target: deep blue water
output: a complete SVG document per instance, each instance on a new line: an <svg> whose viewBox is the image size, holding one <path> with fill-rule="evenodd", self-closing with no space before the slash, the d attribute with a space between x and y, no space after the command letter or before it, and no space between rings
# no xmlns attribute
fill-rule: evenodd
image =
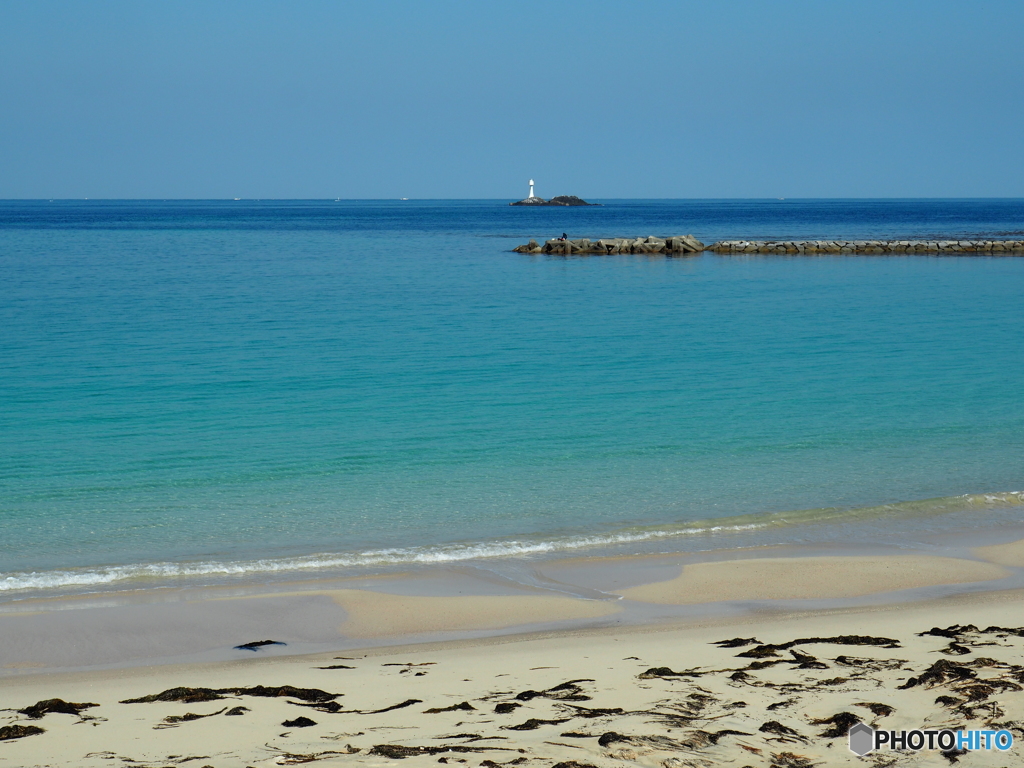
<svg viewBox="0 0 1024 768"><path fill-rule="evenodd" d="M594 208L523 209L497 201L0 201L0 525L0 587L91 585L130 576L235 571L241 573L542 551L576 551L581 544L657 539L708 528L713 519L786 539L781 513L837 507L835 523L875 505L1024 488L1024 259L1012 257L534 257L509 252L530 237L695 234L698 238L999 236L1024 230L1024 201L711 201L611 201ZM939 503L926 510L976 511L976 501ZM911 503L890 513L922 512Z"/></svg>
<svg viewBox="0 0 1024 768"><path fill-rule="evenodd" d="M1003 236L1024 234L1024 199L912 200L769 200L608 200L589 208L549 208L509 207L502 201L341 201L0 201L0 225L3 229L200 230L313 230L374 233L383 235L471 233L483 237L530 237L557 236L567 229L572 237L636 236L649 229L662 234L686 229L705 241L738 238L924 238L942 236Z"/></svg>

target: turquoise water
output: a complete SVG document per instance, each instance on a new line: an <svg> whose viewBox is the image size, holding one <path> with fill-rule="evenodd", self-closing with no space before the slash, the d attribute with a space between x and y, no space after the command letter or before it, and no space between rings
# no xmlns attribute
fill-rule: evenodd
<svg viewBox="0 0 1024 768"><path fill-rule="evenodd" d="M812 518L818 539L836 536L863 508L969 494L1003 494L1024 488L1024 259L1002 257L535 257L509 252L528 237L695 233L698 237L990 235L1022 229L1024 201L609 201L603 208L524 211L494 201L479 202L155 203L0 203L0 404L0 590L90 587L209 575L287 573L362 565L641 547L704 546L716 526L734 527L744 543L796 540ZM1024 520L1019 496L874 510L860 535L885 537L887 515L983 522Z"/></svg>

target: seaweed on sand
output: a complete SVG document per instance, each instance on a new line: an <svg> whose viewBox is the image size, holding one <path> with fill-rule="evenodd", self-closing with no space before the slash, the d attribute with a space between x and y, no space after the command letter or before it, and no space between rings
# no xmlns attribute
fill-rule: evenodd
<svg viewBox="0 0 1024 768"><path fill-rule="evenodd" d="M80 715L83 710L90 708L100 706L95 703L79 703L67 702L58 698L42 700L31 706L18 710L19 713L27 716L32 719L40 719L45 715L51 713L58 713Z"/></svg>
<svg viewBox="0 0 1024 768"><path fill-rule="evenodd" d="M860 722L860 718L849 712L840 712L828 718L818 719L813 719L810 721L812 725L826 725L830 726L818 735L825 738L836 738L848 736L849 728Z"/></svg>
<svg viewBox="0 0 1024 768"><path fill-rule="evenodd" d="M523 723L512 726L503 726L504 729L518 731L535 730L541 725L552 725L566 723L572 718L567 718L548 720L534 718L530 718Z"/></svg>
<svg viewBox="0 0 1024 768"><path fill-rule="evenodd" d="M762 658L778 656L778 651L787 650L797 645L812 644L831 644L869 646L879 646L887 648L900 648L899 641L891 638L851 635L836 636L824 638L820 637L800 638L780 644L764 644L736 655L740 657L751 658Z"/></svg>
<svg viewBox="0 0 1024 768"><path fill-rule="evenodd" d="M273 687L257 686L246 688L233 688L219 689L217 693L230 693L236 695L273 698L280 697L290 697L309 702L323 702L332 701L343 694L337 693L330 693L316 688L299 688L287 685Z"/></svg>
<svg viewBox="0 0 1024 768"><path fill-rule="evenodd" d="M673 677L699 677L706 673L693 670L677 672L668 667L652 667L637 676L640 679L666 678Z"/></svg>
<svg viewBox="0 0 1024 768"><path fill-rule="evenodd" d="M343 710L338 702L332 701L317 703L288 702L298 706L312 707L318 711L334 714L359 714L364 715L379 714L407 707L418 703L422 703L422 700L414 699L408 699L400 703L391 706L376 710Z"/></svg>
<svg viewBox="0 0 1024 768"><path fill-rule="evenodd" d="M733 638L733 639L714 642L710 644L716 645L721 648L734 648L754 644L760 644L760 641L755 638Z"/></svg>
<svg viewBox="0 0 1024 768"><path fill-rule="evenodd" d="M411 746L388 744L380 744L371 748L366 754L397 759L422 755L434 755L447 752L468 753L503 749L496 747L471 747L459 745L424 746Z"/></svg>
<svg viewBox="0 0 1024 768"><path fill-rule="evenodd" d="M431 708L424 711L424 714L433 714L456 711L475 711L475 707L474 707L466 701L461 702L461 703L441 708Z"/></svg>
<svg viewBox="0 0 1024 768"><path fill-rule="evenodd" d="M875 715L881 717L889 716L895 712L895 708L885 704L871 702L873 703L858 703L857 706L863 707L868 709Z"/></svg>
<svg viewBox="0 0 1024 768"><path fill-rule="evenodd" d="M185 722L190 722L196 720L214 716L225 712L227 709L226 707L215 712L204 715L196 714L190 712L180 716L172 715L164 718L164 723L169 724L177 724Z"/></svg>
<svg viewBox="0 0 1024 768"><path fill-rule="evenodd" d="M0 727L0 741L11 740L44 733L45 729L32 725L25 726L16 724L7 726Z"/></svg>
<svg viewBox="0 0 1024 768"><path fill-rule="evenodd" d="M283 752L276 758L275 764L280 765L295 765L309 763L339 755L354 754L361 751L357 748L347 745L346 751L337 751L333 750L307 754Z"/></svg>
<svg viewBox="0 0 1024 768"><path fill-rule="evenodd" d="M625 714L625 710L621 708L591 708L567 704L561 706L572 710L574 715L585 718L593 718L614 715L620 715Z"/></svg>
<svg viewBox="0 0 1024 768"><path fill-rule="evenodd" d="M773 754L770 768L811 768L817 764L807 757L789 752L781 752L783 753Z"/></svg>
<svg viewBox="0 0 1024 768"><path fill-rule="evenodd" d="M318 689L307 689L287 685L274 687L260 686L216 689L179 687L168 689L160 693L121 701L126 704L164 702L198 703L223 699L226 695L264 697L274 698L279 697L290 697L317 703L331 701L342 695L331 693Z"/></svg>
<svg viewBox="0 0 1024 768"><path fill-rule="evenodd" d="M930 687L948 682L962 681L975 678L977 673L965 666L956 664L946 659L939 659L920 675L916 677L910 677L903 685L898 686L898 690L903 690L920 685Z"/></svg>
<svg viewBox="0 0 1024 768"><path fill-rule="evenodd" d="M264 640L260 641L253 641L239 645L234 647L235 650L249 650L254 652L261 647L273 645L288 645L282 641Z"/></svg>
<svg viewBox="0 0 1024 768"><path fill-rule="evenodd" d="M795 730L777 721L769 721L762 724L758 729L758 732L774 734L782 741L788 741L797 740L806 742L806 739Z"/></svg>
<svg viewBox="0 0 1024 768"><path fill-rule="evenodd" d="M583 689L578 684L582 682L596 682L592 679L577 679L568 681L543 691L527 690L519 693L514 697L520 701L528 701L540 697L563 701L587 701L591 698L583 693Z"/></svg>
<svg viewBox="0 0 1024 768"><path fill-rule="evenodd" d="M225 698L220 691L208 688L175 687L157 694L153 694L133 699L122 700L120 703L126 704L164 702L201 703Z"/></svg>

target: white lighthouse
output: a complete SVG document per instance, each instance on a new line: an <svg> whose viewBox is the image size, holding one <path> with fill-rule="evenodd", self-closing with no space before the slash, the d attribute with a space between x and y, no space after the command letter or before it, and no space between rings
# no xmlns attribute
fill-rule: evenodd
<svg viewBox="0 0 1024 768"><path fill-rule="evenodd" d="M531 199L535 197L534 190L534 180L530 178L529 183L529 192L528 199Z"/></svg>

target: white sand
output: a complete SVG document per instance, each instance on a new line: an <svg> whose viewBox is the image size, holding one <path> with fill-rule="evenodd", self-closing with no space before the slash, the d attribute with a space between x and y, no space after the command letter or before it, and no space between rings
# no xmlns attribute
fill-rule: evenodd
<svg viewBox="0 0 1024 768"><path fill-rule="evenodd" d="M936 727L1024 720L1024 697L1006 665L1021 663L1024 639L1003 633L963 635L970 654L949 656L939 653L951 640L914 633L954 623L1017 625L1024 623L1023 594L1012 592L879 609L790 616L761 616L730 624L623 631L605 630L536 638L391 649L339 660L330 655L251 660L224 664L41 676L4 680L3 706L20 708L52 697L100 704L79 716L51 713L35 721L8 711L0 723L43 726L45 733L0 743L0 766L213 766L217 768L297 764L319 754L314 765L392 765L394 759L369 753L375 745L456 746L481 751L428 754L407 758L401 765L437 765L440 758L475 766L486 760L544 766L567 760L608 768L622 764L647 766L784 765L789 753L825 765L863 765L846 747L846 739L820 736L827 727L810 722L848 711L887 728ZM246 695L202 703L121 704L117 701L184 686L218 688L261 684L307 687L345 694L337 699L344 710L371 711L419 698L420 703L379 714L331 713L291 704L295 697L261 698ZM810 643L793 646L828 668L802 668L787 649L765 659L775 665L749 670L752 658L736 658L755 644L725 650L709 643L738 636L768 643L851 634L896 638L902 647ZM972 666L979 678L1012 681L964 709L934 703L940 694L965 702L964 685L949 683L898 690L900 685L941 659ZM965 765L1021 765L1023 752L971 754ZM936 753L906 753L889 765L950 765ZM637 677L653 666L704 673L697 677ZM163 722L165 717L217 713L210 717L176 724ZM282 722L306 715L317 724L307 728L285 727ZM508 730L531 720L565 720L530 730ZM860 704L882 703L896 710L880 717ZM796 733L788 735L758 729L773 721ZM612 731L627 738L600 745L598 736ZM251 711L231 718L220 710L241 705ZM624 710L592 717L580 707ZM465 702L474 709L425 713ZM520 704L508 714L496 714L496 704ZM582 679L577 688L550 689L568 681ZM516 695L528 690L549 692L535 697ZM746 678L734 679L735 670L747 667ZM317 669L336 663L355 669ZM995 661L975 665L982 655Z"/></svg>
<svg viewBox="0 0 1024 768"><path fill-rule="evenodd" d="M395 579L363 588L321 588L257 598L208 599L197 608L167 609L166 621L254 614L284 632L294 619L299 636L377 640L460 632L521 631L573 621L610 623L627 610L722 601L758 601L759 610L742 616L663 625L570 630L436 644L274 658L272 649L230 662L9 676L0 681L0 726L39 726L44 732L0 742L0 768L38 766L172 766L227 768L272 765L390 765L392 747L430 748L402 763L435 767L439 761L551 767L564 760L604 768L626 764L663 768L755 766L865 765L818 721L845 712L885 728L952 727L1009 728L1023 745L1009 753L971 753L963 765L1024 766L1024 591L987 592L911 604L902 589L994 581L1010 573L1004 565L957 558L898 556L767 558L687 564L676 578L662 579L671 570L642 564L660 582L622 589L625 600L588 600L539 594L411 595L380 591L399 588ZM259 685L322 689L333 695L328 709L302 706L301 691L274 698L231 692L213 701L118 702L183 686L219 689ZM771 600L842 598L894 592L890 605L785 615ZM56 611L49 626L64 631L61 642L103 643L102 611L91 618L88 634L75 634L79 611ZM16 710L53 698L97 705L77 715L52 713L35 720ZM156 604L110 615L111 647L119 647L123 622L155 618L162 610ZM885 754L869 765L951 765L936 752ZM32 636L10 629L52 619L26 605L26 614L0 623L23 647ZM940 660L965 673L902 688ZM987 548L977 553L1010 564L1011 549ZM975 624L973 629L917 636L933 627ZM710 643L739 636L750 642L727 649ZM895 639L899 647L887 647L849 635ZM14 662L22 671L33 668L31 655ZM760 646L810 639L778 650ZM283 725L304 716L315 726ZM426 711L464 703L464 707L444 712ZM237 705L247 708L240 716L226 714ZM205 631L201 622L187 625L197 634ZM1023 627L1009 633L989 627Z"/></svg>

